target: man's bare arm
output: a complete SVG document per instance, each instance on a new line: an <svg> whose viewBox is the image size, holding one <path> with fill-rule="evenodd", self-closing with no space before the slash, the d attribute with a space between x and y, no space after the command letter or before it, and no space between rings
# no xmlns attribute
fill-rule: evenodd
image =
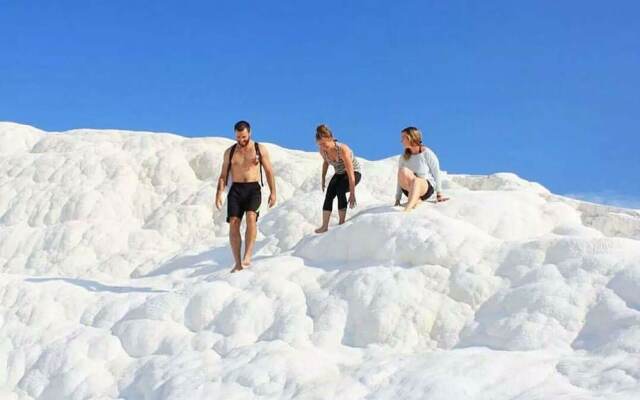
<svg viewBox="0 0 640 400"><path fill-rule="evenodd" d="M223 159L220 175L218 179L216 195L216 206L219 210L222 206L222 194L225 188L227 180L227 175L229 168L229 154L231 150L227 149L224 154Z"/></svg>
<svg viewBox="0 0 640 400"><path fill-rule="evenodd" d="M267 179L268 185L270 190L269 203L269 207L275 206L276 198L276 188L275 179L269 153L265 145L259 144L260 151L261 155L261 160Z"/></svg>

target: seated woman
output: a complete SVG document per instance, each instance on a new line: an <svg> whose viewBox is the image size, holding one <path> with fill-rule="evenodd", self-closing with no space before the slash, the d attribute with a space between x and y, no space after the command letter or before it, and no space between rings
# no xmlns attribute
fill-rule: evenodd
<svg viewBox="0 0 640 400"><path fill-rule="evenodd" d="M436 155L428 148L422 145L422 135L419 129L412 127L407 127L401 131L401 141L404 148L404 153L400 156L398 168L396 197L395 206L399 205L403 193L408 197L408 201L405 206L404 211L409 211L416 207L419 200L424 201L431 197L435 190L437 196L436 198L438 202L449 200L442 195L441 187L439 161Z"/></svg>
<svg viewBox="0 0 640 400"><path fill-rule="evenodd" d="M346 218L347 204L352 208L356 205L355 187L359 182L361 178L360 165L350 148L346 144L338 142L334 137L329 127L323 124L317 127L315 137L320 153L323 158L322 175L322 190L325 191L325 176L327 172L329 164L333 166L335 173L331 179L327 188L323 208L322 226L314 231L317 233L322 233L327 231L333 205L334 198L338 197L338 203L339 223L343 224ZM348 201L346 195L347 191L350 193Z"/></svg>

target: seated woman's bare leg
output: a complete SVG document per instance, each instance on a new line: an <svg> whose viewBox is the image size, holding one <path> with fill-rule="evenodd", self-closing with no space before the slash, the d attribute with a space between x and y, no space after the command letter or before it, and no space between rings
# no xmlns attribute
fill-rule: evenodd
<svg viewBox="0 0 640 400"><path fill-rule="evenodd" d="M421 199L419 198L427 192L428 188L428 184L426 180L421 178L415 178L412 186L408 196L409 199L405 207L404 211L409 211L416 207L418 203Z"/></svg>

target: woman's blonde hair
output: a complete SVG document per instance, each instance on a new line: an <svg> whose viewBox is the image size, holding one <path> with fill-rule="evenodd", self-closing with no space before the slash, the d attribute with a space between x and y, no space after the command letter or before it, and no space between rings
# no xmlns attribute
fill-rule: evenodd
<svg viewBox="0 0 640 400"><path fill-rule="evenodd" d="M406 135L409 141L412 146L422 146L422 135L421 131L417 128L412 126L402 129L401 133ZM410 158L412 154L410 149L406 147L403 157L405 160Z"/></svg>
<svg viewBox="0 0 640 400"><path fill-rule="evenodd" d="M323 139L329 139L336 140L333 135L332 132L328 126L324 124L320 124L322 125L317 126L316 131L316 136L315 134L316 141Z"/></svg>

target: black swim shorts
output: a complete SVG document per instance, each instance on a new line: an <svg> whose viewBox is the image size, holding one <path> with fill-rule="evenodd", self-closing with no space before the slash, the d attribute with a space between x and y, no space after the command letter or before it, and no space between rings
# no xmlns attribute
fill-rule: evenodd
<svg viewBox="0 0 640 400"><path fill-rule="evenodd" d="M428 188L426 193L422 196L419 198L423 201L425 201L434 193L434 189L429 180L427 180ZM403 189L402 190L403 194L408 197L409 195L408 191L407 191Z"/></svg>
<svg viewBox="0 0 640 400"><path fill-rule="evenodd" d="M245 212L250 211L256 212L257 216L259 216L259 210L262 199L261 188L259 182L252 182L240 183L234 182L229 191L227 199L227 222L229 222L231 217L239 217L241 220Z"/></svg>

